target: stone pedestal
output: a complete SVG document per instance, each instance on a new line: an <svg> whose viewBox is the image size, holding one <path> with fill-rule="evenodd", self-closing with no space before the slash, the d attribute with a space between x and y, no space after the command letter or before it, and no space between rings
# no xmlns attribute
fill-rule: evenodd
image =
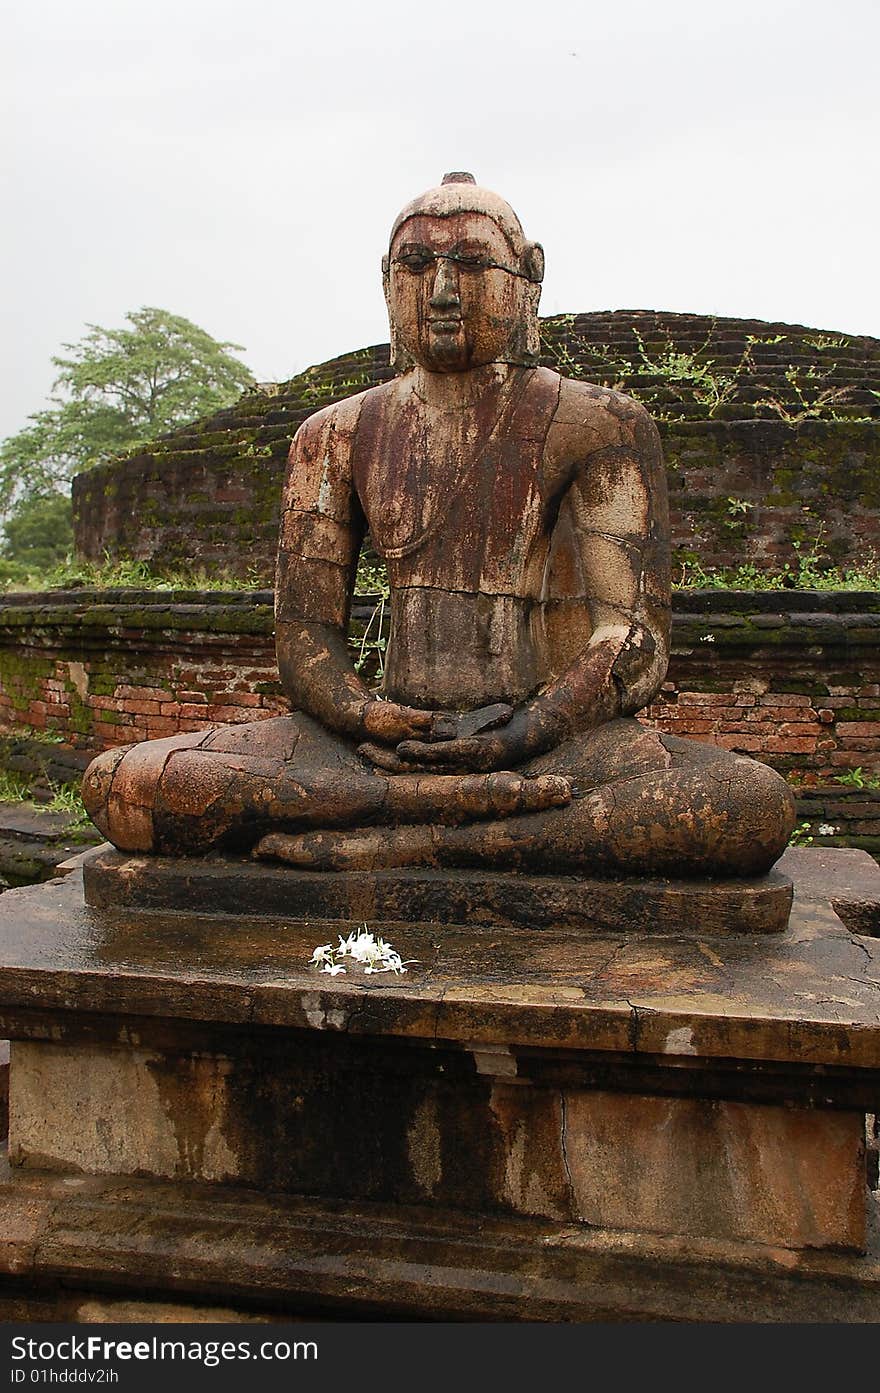
<svg viewBox="0 0 880 1393"><path fill-rule="evenodd" d="M247 884L252 913L225 913L202 897L186 912L122 890L112 905L103 854L86 869L93 905L84 903L81 874L0 898L0 1031L12 1041L9 1176L0 1186L0 1291L66 1313L97 1290L268 1312L536 1319L880 1319L880 1243L865 1175L865 1116L880 1104L880 873L865 853L800 850L783 858L797 894L786 932L725 934L711 916L677 932L637 923L572 930L431 922L386 924L386 936L413 965L404 977L321 976L307 961L344 923L307 922L293 892L286 916L278 915L278 869L258 867ZM271 879L270 913L259 914L259 875ZM143 861L130 863L130 883L144 882ZM111 865L122 888L126 866Z"/></svg>

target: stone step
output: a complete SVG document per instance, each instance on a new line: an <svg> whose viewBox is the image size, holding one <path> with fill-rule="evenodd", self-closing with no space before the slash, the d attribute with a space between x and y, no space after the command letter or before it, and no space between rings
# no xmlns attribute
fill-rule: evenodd
<svg viewBox="0 0 880 1393"><path fill-rule="evenodd" d="M0 802L0 876L7 885L24 885L46 880L53 876L58 865L77 852L100 843L103 836L90 824L85 824L68 814L50 812L31 802Z"/></svg>

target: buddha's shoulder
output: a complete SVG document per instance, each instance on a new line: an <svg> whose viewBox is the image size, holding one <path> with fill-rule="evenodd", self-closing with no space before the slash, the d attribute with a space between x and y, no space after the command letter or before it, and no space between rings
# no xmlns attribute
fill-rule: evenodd
<svg viewBox="0 0 880 1393"><path fill-rule="evenodd" d="M323 439L328 433L345 436L354 435L365 403L371 400L391 399L395 386L395 379L369 388L330 404L309 415L301 424L295 437L302 446Z"/></svg>
<svg viewBox="0 0 880 1393"><path fill-rule="evenodd" d="M584 381L559 376L559 390L558 403L554 416L554 423L563 426L589 426L594 429L606 428L609 435L618 434L621 428L631 428L651 422L651 418L643 406L633 398L617 390Z"/></svg>

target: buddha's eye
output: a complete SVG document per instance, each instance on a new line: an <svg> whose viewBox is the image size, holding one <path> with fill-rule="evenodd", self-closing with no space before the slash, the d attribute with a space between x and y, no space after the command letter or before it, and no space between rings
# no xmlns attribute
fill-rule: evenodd
<svg viewBox="0 0 880 1393"><path fill-rule="evenodd" d="M426 251L413 251L405 253L397 258L397 262L413 273L422 273L432 266L435 259L433 255Z"/></svg>
<svg viewBox="0 0 880 1393"><path fill-rule="evenodd" d="M484 270L493 264L490 259L486 254L478 252L469 252L456 255L454 259L461 269L474 272Z"/></svg>

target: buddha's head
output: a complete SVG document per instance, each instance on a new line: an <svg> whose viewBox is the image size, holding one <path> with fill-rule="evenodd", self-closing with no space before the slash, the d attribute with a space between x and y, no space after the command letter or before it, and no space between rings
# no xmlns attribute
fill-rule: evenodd
<svg viewBox="0 0 880 1393"><path fill-rule="evenodd" d="M537 311L545 260L539 244L527 241L513 208L496 194L477 185L469 173L446 174L441 185L422 194L403 209L392 228L388 255L383 260L383 277L389 313L393 363L401 371L415 362L432 371L458 372L493 362L533 363L538 358L539 346Z"/></svg>

